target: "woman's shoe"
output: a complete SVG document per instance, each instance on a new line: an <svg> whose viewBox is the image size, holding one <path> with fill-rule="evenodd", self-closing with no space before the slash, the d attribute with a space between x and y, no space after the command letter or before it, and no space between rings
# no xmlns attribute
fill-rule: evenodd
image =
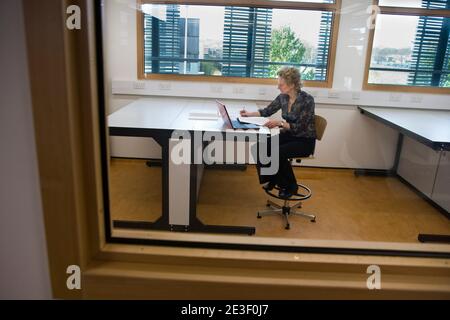
<svg viewBox="0 0 450 320"><path fill-rule="evenodd" d="M263 188L265 191L269 191L273 190L276 184L276 183L271 181L269 182L263 186Z"/></svg>
<svg viewBox="0 0 450 320"><path fill-rule="evenodd" d="M293 185L290 189L289 187L289 192L293 195L297 195L298 193L298 187L297 185Z"/></svg>
<svg viewBox="0 0 450 320"><path fill-rule="evenodd" d="M279 198L284 199L288 199L294 195L288 190L289 189L283 188L281 190L280 188L279 194Z"/></svg>

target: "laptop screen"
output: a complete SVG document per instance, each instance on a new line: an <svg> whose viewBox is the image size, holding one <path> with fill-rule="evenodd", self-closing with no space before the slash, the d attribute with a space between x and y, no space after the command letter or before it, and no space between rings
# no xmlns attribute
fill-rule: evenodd
<svg viewBox="0 0 450 320"><path fill-rule="evenodd" d="M229 129L233 129L232 123L226 108L224 104L217 100L216 101L217 105L219 110L219 112L224 122Z"/></svg>

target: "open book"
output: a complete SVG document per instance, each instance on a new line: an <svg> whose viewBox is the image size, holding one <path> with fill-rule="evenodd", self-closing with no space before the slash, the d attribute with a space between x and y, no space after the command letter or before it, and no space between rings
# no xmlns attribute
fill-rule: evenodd
<svg viewBox="0 0 450 320"><path fill-rule="evenodd" d="M256 124L262 126L270 120L277 120L282 121L281 110L280 110L278 111L269 117L238 117L238 120L243 123L247 123Z"/></svg>
<svg viewBox="0 0 450 320"><path fill-rule="evenodd" d="M262 126L268 121L268 118L262 117L238 117L239 122L244 123L254 124Z"/></svg>
<svg viewBox="0 0 450 320"><path fill-rule="evenodd" d="M218 118L217 112L215 112L208 110L192 110L189 114L189 119L192 120L217 120Z"/></svg>

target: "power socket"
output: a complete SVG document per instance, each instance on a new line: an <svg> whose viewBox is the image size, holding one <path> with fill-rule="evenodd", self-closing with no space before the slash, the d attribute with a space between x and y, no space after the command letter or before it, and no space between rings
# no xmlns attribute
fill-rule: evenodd
<svg viewBox="0 0 450 320"><path fill-rule="evenodd" d="M171 90L172 86L171 83L166 83L160 82L158 86L159 90L163 91L167 91Z"/></svg>
<svg viewBox="0 0 450 320"><path fill-rule="evenodd" d="M233 87L233 91L232 89L233 94L244 94L245 92L245 88L243 87Z"/></svg>
<svg viewBox="0 0 450 320"><path fill-rule="evenodd" d="M212 93L222 93L223 91L223 87L219 85L211 85L210 89Z"/></svg>
<svg viewBox="0 0 450 320"><path fill-rule="evenodd" d="M147 84L143 81L137 81L133 83L133 88L136 89L145 89L146 85Z"/></svg>
<svg viewBox="0 0 450 320"><path fill-rule="evenodd" d="M318 94L318 92L316 91L308 91L311 96L315 98L317 98Z"/></svg>
<svg viewBox="0 0 450 320"><path fill-rule="evenodd" d="M398 93L390 93L389 100L389 101L394 102L399 102L401 100L402 96L402 94Z"/></svg>
<svg viewBox="0 0 450 320"><path fill-rule="evenodd" d="M328 98L337 99L339 99L340 94L338 93L340 92L334 91L329 91L328 94Z"/></svg>
<svg viewBox="0 0 450 320"><path fill-rule="evenodd" d="M421 103L423 98L422 96L418 95L413 95L412 97L411 95L410 101L413 103Z"/></svg>
<svg viewBox="0 0 450 320"><path fill-rule="evenodd" d="M352 100L360 100L361 94L360 92L353 92L352 95Z"/></svg>

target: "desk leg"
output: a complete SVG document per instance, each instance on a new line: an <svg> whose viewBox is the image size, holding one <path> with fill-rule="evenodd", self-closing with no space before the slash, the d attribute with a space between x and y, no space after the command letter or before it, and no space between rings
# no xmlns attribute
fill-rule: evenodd
<svg viewBox="0 0 450 320"><path fill-rule="evenodd" d="M148 160L146 163L147 166L150 167L162 167L162 160Z"/></svg>
<svg viewBox="0 0 450 320"><path fill-rule="evenodd" d="M197 188L200 181L198 181L198 164L176 164L171 160L170 156L172 148L180 143L178 139L173 140L168 137L160 137L157 141L162 146L162 151L163 211L161 218L154 222L140 221L113 221L114 228L141 230L158 230L181 231L185 232L189 231L207 233L244 234L252 235L256 232L254 227L240 226L228 226L206 225L196 217L197 199ZM180 142L188 144L185 148L189 148L189 143L192 151L194 146L194 138L191 141L187 140Z"/></svg>
<svg viewBox="0 0 450 320"><path fill-rule="evenodd" d="M160 218L153 222L145 221L138 221L116 220L113 221L113 227L120 229L145 230L169 230L169 220L168 201L169 203L168 195L169 191L168 178L169 169L168 164L169 158L169 151L168 138L167 134L159 134L161 135L150 136L155 139L161 147L162 151L162 159L161 163L162 169L162 214Z"/></svg>
<svg viewBox="0 0 450 320"><path fill-rule="evenodd" d="M395 160L392 169L388 170L374 170L370 169L366 170L365 169L355 170L354 174L357 176L361 175L382 176L397 176L397 171L401 152L403 143L403 134L399 133ZM450 243L450 235L421 234L418 234L418 241L422 243Z"/></svg>
<svg viewBox="0 0 450 320"><path fill-rule="evenodd" d="M247 226L230 226L210 225L206 225L196 216L197 204L197 189L201 181L198 181L197 177L199 177L198 172L200 165L192 164L190 170L190 194L189 217L189 226L187 231L199 232L206 233L212 233L235 234L246 234L251 235L255 234L255 228Z"/></svg>
<svg viewBox="0 0 450 320"><path fill-rule="evenodd" d="M161 217L156 222L136 221L114 221L112 225L116 228L143 230L157 230L180 231L189 231L189 220L190 192L190 159L178 159L180 163L172 161L171 156L172 150L176 147L181 147L183 151L191 149L191 140L185 140L173 139L169 136L164 136L157 140L162 149L162 208L163 212Z"/></svg>
<svg viewBox="0 0 450 320"><path fill-rule="evenodd" d="M418 237L418 241L420 241L422 243L450 243L450 235L444 235L426 234L419 234Z"/></svg>
<svg viewBox="0 0 450 320"><path fill-rule="evenodd" d="M404 137L402 133L399 133L398 138L396 152L396 154L393 167L392 168L388 170L370 169L358 169L354 171L355 176L359 176L363 175L368 176L397 176L397 171L401 153L403 142L403 137Z"/></svg>

